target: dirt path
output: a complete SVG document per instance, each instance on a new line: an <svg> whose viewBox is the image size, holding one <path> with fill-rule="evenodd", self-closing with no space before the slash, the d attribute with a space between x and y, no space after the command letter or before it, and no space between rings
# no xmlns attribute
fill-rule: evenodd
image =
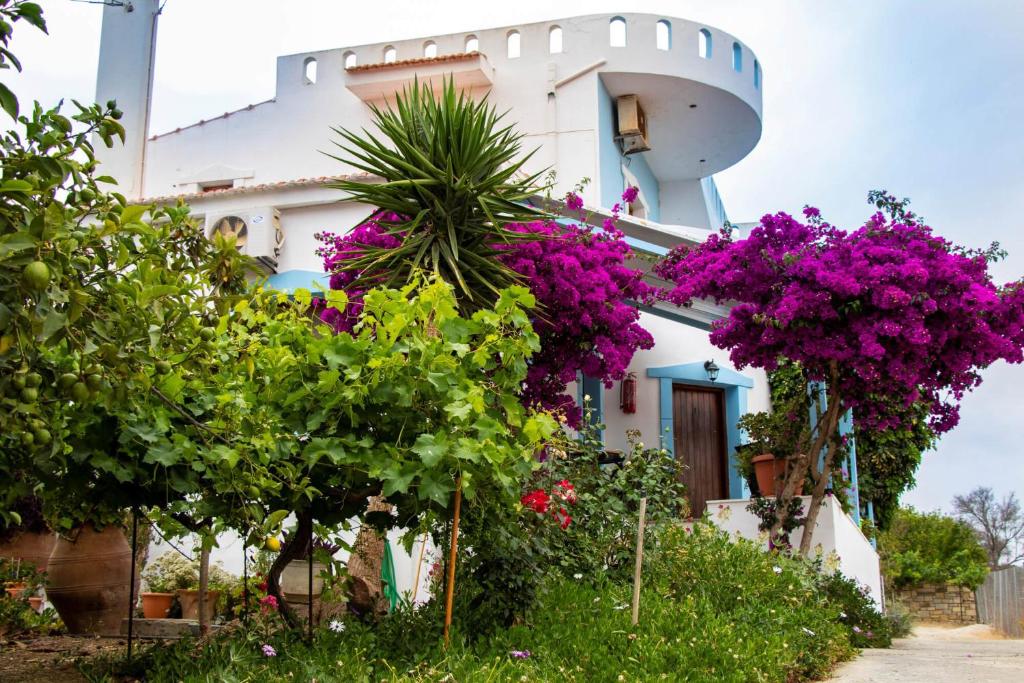
<svg viewBox="0 0 1024 683"><path fill-rule="evenodd" d="M879 683L884 682L929 683L1021 683L1024 679L1024 640L1002 639L987 626L976 625L960 628L917 626L910 637L895 641L891 649L867 649L857 659L842 666L831 680L837 683Z"/></svg>
<svg viewBox="0 0 1024 683"><path fill-rule="evenodd" d="M84 683L85 679L77 670L76 663L84 658L89 658L102 654L116 654L125 650L125 642L120 640L64 636L49 636L17 641L0 641L0 680L4 683Z"/></svg>

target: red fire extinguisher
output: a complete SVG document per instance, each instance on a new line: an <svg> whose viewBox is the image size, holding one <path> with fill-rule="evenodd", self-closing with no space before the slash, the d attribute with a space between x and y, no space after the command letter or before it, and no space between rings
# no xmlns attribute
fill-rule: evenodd
<svg viewBox="0 0 1024 683"><path fill-rule="evenodd" d="M636 413L637 385L636 375L632 372L627 374L620 384L620 408L624 414L632 414Z"/></svg>

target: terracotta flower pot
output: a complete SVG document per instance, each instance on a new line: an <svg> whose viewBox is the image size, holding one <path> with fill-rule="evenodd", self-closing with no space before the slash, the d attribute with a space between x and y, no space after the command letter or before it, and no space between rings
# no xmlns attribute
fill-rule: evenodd
<svg viewBox="0 0 1024 683"><path fill-rule="evenodd" d="M43 597L33 596L28 598L31 608L37 613L41 613L42 611Z"/></svg>
<svg viewBox="0 0 1024 683"><path fill-rule="evenodd" d="M49 558L57 541L57 535L53 533L41 533L21 532L9 541L0 544L0 557L19 559L23 562L31 563L39 571L46 571Z"/></svg>
<svg viewBox="0 0 1024 683"><path fill-rule="evenodd" d="M199 590L178 589L177 595L182 608L182 619L198 620L199 616ZM206 612L207 620L212 622L215 612L216 603L221 591L207 590Z"/></svg>
<svg viewBox="0 0 1024 683"><path fill-rule="evenodd" d="M772 454L762 454L752 458L751 462L753 466L757 483L761 496L777 496L781 494L784 483L784 479L786 472L786 460L782 458L777 458ZM803 489L803 483L795 490L795 495L802 495Z"/></svg>
<svg viewBox="0 0 1024 683"><path fill-rule="evenodd" d="M119 635L122 619L127 617L130 598L131 549L123 532L115 526L108 526L99 532L88 522L80 528L73 539L59 537L49 561L47 594L71 634Z"/></svg>
<svg viewBox="0 0 1024 683"><path fill-rule="evenodd" d="M174 593L142 592L141 596L142 607L144 618L151 619L166 618L173 604Z"/></svg>
<svg viewBox="0 0 1024 683"><path fill-rule="evenodd" d="M24 582L15 582L7 585L5 589L9 597L13 599L19 599L28 593L28 588Z"/></svg>

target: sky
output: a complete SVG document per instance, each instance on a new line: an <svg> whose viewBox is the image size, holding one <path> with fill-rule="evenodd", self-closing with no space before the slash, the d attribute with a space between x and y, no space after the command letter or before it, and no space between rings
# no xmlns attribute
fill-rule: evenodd
<svg viewBox="0 0 1024 683"><path fill-rule="evenodd" d="M1024 276L1024 232L1018 226L1024 206L1024 93L1020 74L1024 74L1024 3L1013 0L688 0L466 2L459 0L384 0L374 3L304 0L167 0L159 26L151 133L160 133L273 97L277 55L532 22L591 13L646 12L699 21L736 35L754 51L764 71L764 127L761 141L747 158L715 177L733 222L744 222L781 209L796 214L806 203L819 207L833 224L855 228L868 217L867 192L878 187L913 199L913 206L940 234L972 248L998 241L1011 253L992 269L999 283ZM921 509L949 509L952 496L982 485L1024 497L1024 461L1018 427L1024 425L1024 367L998 364L985 371L983 385L963 401L960 425L925 456L916 487L903 500ZM42 0L50 37L19 26L12 47L25 66L25 73L6 79L24 102L35 98L50 106L62 97L93 100L102 8L73 0Z"/></svg>

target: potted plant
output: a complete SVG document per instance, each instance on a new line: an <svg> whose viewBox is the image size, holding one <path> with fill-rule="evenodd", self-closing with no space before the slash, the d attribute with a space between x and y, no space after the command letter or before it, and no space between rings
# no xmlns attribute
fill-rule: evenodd
<svg viewBox="0 0 1024 683"><path fill-rule="evenodd" d="M753 497L764 496L778 496L781 492L788 461L794 456L794 451L806 426L806 421L785 406L780 406L772 412L761 412L745 414L738 422L738 427L746 433L749 442L737 449L737 468L747 481ZM803 487L795 493L801 495Z"/></svg>
<svg viewBox="0 0 1024 683"><path fill-rule="evenodd" d="M192 562L173 551L168 551L149 564L142 573L142 577L146 591L141 592L142 607L144 618L165 618L169 617L178 590L190 588L198 578L197 572L193 575Z"/></svg>
<svg viewBox="0 0 1024 683"><path fill-rule="evenodd" d="M173 590L181 607L181 619L199 620L199 561L190 560L177 553L168 552L161 556L154 564L160 563L160 570L167 574L168 583L164 584L168 590ZM206 608L207 621L211 621L218 612L217 609L220 598L231 590L237 579L223 568L219 563L213 563L209 568Z"/></svg>
<svg viewBox="0 0 1024 683"><path fill-rule="evenodd" d="M281 586L285 599L291 602L303 604L308 603L309 591L309 553L304 556L290 562L286 566L281 575ZM331 558L341 547L323 538L315 537L313 541L313 557L312 561L313 581L313 595L318 596L323 592L324 584L324 577L330 574L330 566L321 560ZM286 532L285 543L289 542L288 536Z"/></svg>

